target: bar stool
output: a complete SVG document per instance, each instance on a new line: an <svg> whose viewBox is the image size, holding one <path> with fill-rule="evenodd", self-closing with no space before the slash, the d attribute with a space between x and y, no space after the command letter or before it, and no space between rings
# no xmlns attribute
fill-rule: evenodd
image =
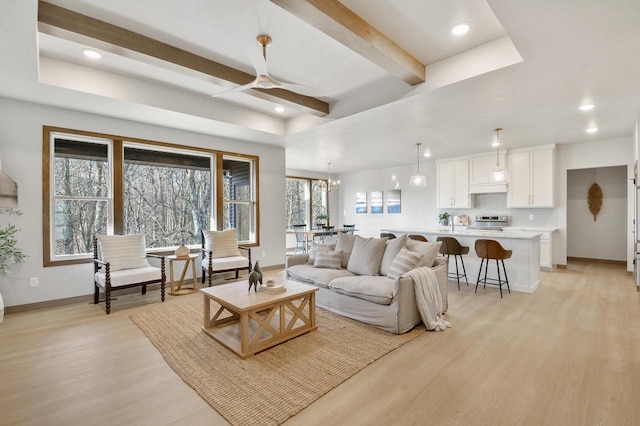
<svg viewBox="0 0 640 426"><path fill-rule="evenodd" d="M408 234L408 239L416 240L417 241L428 242L428 239L422 235L418 234L410 234L409 236Z"/></svg>
<svg viewBox="0 0 640 426"><path fill-rule="evenodd" d="M482 258L475 291L477 293L478 284L482 282L483 284L483 288L486 288L487 281L497 282L499 286L501 298L502 298L502 284L505 283L510 294L510 290L506 270L504 264L504 260L510 258L512 254L512 250L505 250L498 241L486 239L478 239L475 243L475 249L477 256ZM487 278L488 261L495 258L498 276L498 279L492 278ZM503 282L500 273L499 260L502 264L502 268L504 273L504 280ZM483 263L485 267L484 277L481 281L480 277L482 272ZM486 259L486 265L484 262Z"/></svg>
<svg viewBox="0 0 640 426"><path fill-rule="evenodd" d="M458 290L460 290L460 278L464 277L468 287L468 281L465 267L462 255L469 253L469 247L461 245L456 238L450 237L444 237L442 236L437 238L437 241L441 241L440 253L447 256L447 262L448 264L450 255L454 255L454 259L456 266L456 273L449 273L449 278L457 278ZM458 260L458 256L462 265L463 273L459 274Z"/></svg>

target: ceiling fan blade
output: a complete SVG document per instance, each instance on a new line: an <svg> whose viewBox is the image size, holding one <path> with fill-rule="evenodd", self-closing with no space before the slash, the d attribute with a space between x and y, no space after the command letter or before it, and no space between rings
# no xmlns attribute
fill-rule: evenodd
<svg viewBox="0 0 640 426"><path fill-rule="evenodd" d="M258 50L254 49L249 51L248 52L248 57L254 68L257 76L264 75L268 75L268 73L266 61L262 54Z"/></svg>
<svg viewBox="0 0 640 426"><path fill-rule="evenodd" d="M234 93L247 90L253 87L255 81L250 83L230 89L221 92L215 93L211 96L214 97L221 97Z"/></svg>
<svg viewBox="0 0 640 426"><path fill-rule="evenodd" d="M303 95L307 96L316 97L322 97L326 95L322 90L307 86L295 84L278 80L281 88Z"/></svg>

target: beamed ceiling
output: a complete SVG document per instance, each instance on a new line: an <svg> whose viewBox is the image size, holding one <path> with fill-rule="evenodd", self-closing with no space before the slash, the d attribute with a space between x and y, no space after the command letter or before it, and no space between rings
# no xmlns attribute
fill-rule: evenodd
<svg viewBox="0 0 640 426"><path fill-rule="evenodd" d="M501 141L509 148L554 143L558 144L631 137L640 111L640 61L634 53L640 50L640 39L633 31L640 15L640 2L629 0L600 1L480 0L303 0L169 1L32 0L3 4L0 49L7 60L0 70L2 96L204 133L286 147L288 168L325 171L327 161L335 172L414 164L416 141L432 153L432 159L491 151L494 127L502 127ZM282 89L251 89L215 98L211 95L254 81L255 73L253 65L262 53L255 36L270 35L266 65L272 78L314 88L323 96L310 97ZM452 25L462 22L472 24L469 33L458 38L450 33ZM90 47L103 55L100 60L88 60L81 52ZM597 107L587 113L578 110L579 104L593 102ZM590 125L599 127L597 135L584 132ZM277 105L285 108L280 114L274 110Z"/></svg>

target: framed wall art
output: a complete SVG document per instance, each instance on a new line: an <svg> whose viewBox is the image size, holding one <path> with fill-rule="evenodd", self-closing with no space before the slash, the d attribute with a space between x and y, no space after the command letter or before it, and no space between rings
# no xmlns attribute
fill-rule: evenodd
<svg viewBox="0 0 640 426"><path fill-rule="evenodd" d="M383 191L370 191L370 198L371 214L382 214L384 209L383 196Z"/></svg>
<svg viewBox="0 0 640 426"><path fill-rule="evenodd" d="M366 214L367 212L367 193L365 192L356 192L356 198L355 202L356 208L356 214Z"/></svg>
<svg viewBox="0 0 640 426"><path fill-rule="evenodd" d="M387 190L387 213L391 214L392 213L401 213L401 190Z"/></svg>

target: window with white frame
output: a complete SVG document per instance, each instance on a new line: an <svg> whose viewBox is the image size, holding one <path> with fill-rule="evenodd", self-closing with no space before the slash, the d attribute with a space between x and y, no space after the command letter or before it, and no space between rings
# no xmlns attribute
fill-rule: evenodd
<svg viewBox="0 0 640 426"><path fill-rule="evenodd" d="M180 245L200 245L200 229L222 229L237 228L239 240L246 245L258 245L257 193L255 184L258 158L251 156L232 156L214 151L142 141L128 142L116 137L110 138L53 128L45 126L43 174L43 190L45 209L43 246L45 253L44 266L85 262L91 258L93 236L97 234L144 234L148 249L172 249ZM217 155L219 165L224 166L224 173L215 173Z"/></svg>
<svg viewBox="0 0 640 426"><path fill-rule="evenodd" d="M51 236L53 256L59 258L70 257L91 252L93 235L107 232L112 226L112 171L110 167L111 149L110 141L90 138L78 138L70 139L62 135L57 135L52 139L53 163L51 179L53 183L52 200L52 219Z"/></svg>
<svg viewBox="0 0 640 426"><path fill-rule="evenodd" d="M256 199L254 178L255 174L254 169L254 162L250 159L225 155L223 158L223 192L223 230L234 228L237 230L237 237L240 242L248 242L255 239L256 229Z"/></svg>

